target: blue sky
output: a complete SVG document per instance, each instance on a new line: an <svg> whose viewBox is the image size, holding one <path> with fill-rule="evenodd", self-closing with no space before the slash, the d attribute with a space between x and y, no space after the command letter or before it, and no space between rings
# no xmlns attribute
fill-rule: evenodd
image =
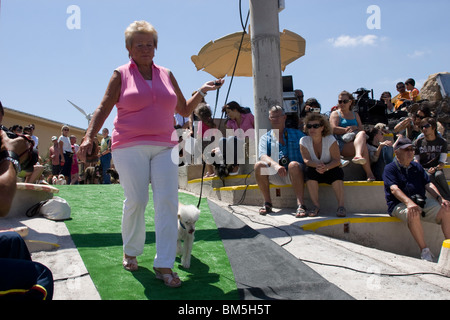
<svg viewBox="0 0 450 320"><path fill-rule="evenodd" d="M88 120L65 100L70 100L89 112L93 112L101 100L113 70L129 60L124 43L124 29L134 20L146 20L153 24L159 33L159 43L154 62L172 70L185 96L213 77L203 71L197 71L191 59L207 42L241 30L238 0L16 0L1 0L0 20L0 100L7 107L84 128ZM384 90L395 94L395 83L413 77L420 88L430 74L450 70L450 44L445 35L450 28L450 2L446 0L417 1L353 0L319 0L313 1L285 0L286 9L279 14L280 30L288 29L306 38L306 55L286 67L284 75L293 75L295 88L303 89L306 98L313 97L318 99L325 112L336 103L339 92L345 90L352 92L361 87L373 90L377 99ZM251 78L239 77L234 79L228 101L235 100L244 106L253 108L253 83ZM66 12L72 4L80 9L80 29L69 29L66 24L73 12ZM379 29L369 29L367 22L373 15L366 10L373 4L379 8ZM219 108L224 104L230 77L219 96ZM104 125L111 129L115 113L115 109ZM248 12L249 0L242 0L244 16ZM214 106L215 94L209 94L206 100Z"/></svg>

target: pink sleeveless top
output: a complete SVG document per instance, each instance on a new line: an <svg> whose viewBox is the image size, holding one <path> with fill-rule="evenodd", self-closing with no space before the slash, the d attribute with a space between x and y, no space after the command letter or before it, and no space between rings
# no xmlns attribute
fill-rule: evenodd
<svg viewBox="0 0 450 320"><path fill-rule="evenodd" d="M135 62L131 59L128 64L121 66L117 69L121 75L121 91L118 103L116 103L117 111L117 115L114 121L114 129L112 133L112 149L128 147L138 145L175 146L179 141L172 141L171 136L174 129L173 122L173 117L177 102L177 97L175 92L167 69L153 64L152 69L152 78L151 85L143 78L139 71Z"/></svg>

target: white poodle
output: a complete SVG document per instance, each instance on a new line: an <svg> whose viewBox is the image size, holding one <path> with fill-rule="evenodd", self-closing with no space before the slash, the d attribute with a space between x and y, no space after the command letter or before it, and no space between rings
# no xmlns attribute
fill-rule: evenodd
<svg viewBox="0 0 450 320"><path fill-rule="evenodd" d="M52 184L55 185L66 185L66 181L64 175L61 174L57 176L53 176L52 180Z"/></svg>
<svg viewBox="0 0 450 320"><path fill-rule="evenodd" d="M182 205L180 202L178 210L178 218L179 222L178 227L177 254L181 256L181 263L184 268L189 268L191 259L191 253L194 240L195 224L199 220L200 210L194 205Z"/></svg>

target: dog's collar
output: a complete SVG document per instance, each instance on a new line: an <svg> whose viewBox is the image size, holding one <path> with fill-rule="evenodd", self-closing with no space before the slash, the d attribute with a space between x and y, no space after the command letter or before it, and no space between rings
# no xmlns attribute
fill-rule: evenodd
<svg viewBox="0 0 450 320"><path fill-rule="evenodd" d="M186 228L182 223L180 219L179 222L179 223L181 227L185 230L186 230Z"/></svg>

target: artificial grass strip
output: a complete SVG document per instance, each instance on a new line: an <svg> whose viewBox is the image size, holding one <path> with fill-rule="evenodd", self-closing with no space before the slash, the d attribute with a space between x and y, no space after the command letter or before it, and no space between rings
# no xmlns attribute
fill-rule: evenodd
<svg viewBox="0 0 450 320"><path fill-rule="evenodd" d="M149 203L146 210L146 242L143 255L138 257L139 269L134 272L125 271L121 264L123 255L121 231L122 208L124 197L121 185L76 185L74 186L57 186L60 190L59 196L67 200L72 210L71 219L66 221L66 225L79 252L102 299L110 300L235 300L239 298L232 270L212 215L206 201L202 200L200 208L201 214L196 226L195 241L192 253L191 268L185 269L181 266L179 257L177 257L174 269L178 274L183 282L182 287L174 289L166 287L161 280L157 280L152 267L155 254L154 214L151 190ZM198 198L187 194L179 193L179 200L184 204L192 204L197 205Z"/></svg>

